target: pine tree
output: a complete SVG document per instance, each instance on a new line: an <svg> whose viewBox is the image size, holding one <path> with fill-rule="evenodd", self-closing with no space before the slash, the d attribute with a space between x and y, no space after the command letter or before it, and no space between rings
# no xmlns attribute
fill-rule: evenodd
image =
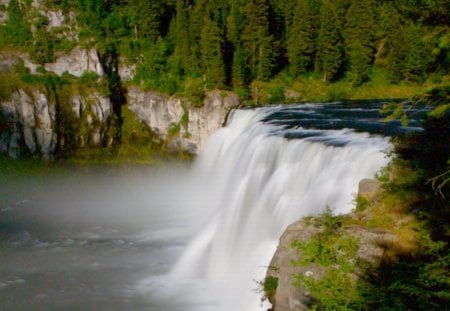
<svg viewBox="0 0 450 311"><path fill-rule="evenodd" d="M138 0L128 0L128 5L130 20L130 26L134 35L135 39L144 38L150 39L151 42L155 42L159 34L160 20L163 10L162 4L158 1Z"/></svg>
<svg viewBox="0 0 450 311"><path fill-rule="evenodd" d="M274 64L273 45L274 41L269 32L269 22L268 18L269 14L269 6L266 0L251 0L243 7L241 11L244 16L246 16L245 24L241 38L245 54L246 54L246 62L252 79L257 80L266 80L271 77Z"/></svg>
<svg viewBox="0 0 450 311"><path fill-rule="evenodd" d="M189 27L186 9L183 0L177 0L176 10L175 25L175 66L176 66L175 70L178 74L183 75L187 74L189 71L189 55L190 49L189 44L188 31Z"/></svg>
<svg viewBox="0 0 450 311"><path fill-rule="evenodd" d="M341 36L339 32L338 24L339 24L337 11L335 5L329 0L324 0L321 11L320 26L318 44L318 55L320 68L323 73L323 78L324 82L329 82L338 78L343 62L343 44Z"/></svg>
<svg viewBox="0 0 450 311"><path fill-rule="evenodd" d="M235 87L241 87L245 86L248 82L247 79L249 75L248 72L246 65L245 54L240 44L236 46L233 54L232 75L232 85Z"/></svg>
<svg viewBox="0 0 450 311"><path fill-rule="evenodd" d="M225 82L225 70L223 60L221 31L215 22L206 16L200 39L200 43L202 58L202 63L204 70L204 77L208 86L215 87L223 87Z"/></svg>
<svg viewBox="0 0 450 311"><path fill-rule="evenodd" d="M393 29L388 39L388 46L389 50L388 57L388 68L393 82L398 82L401 80L405 80L415 82L422 82L425 75L425 71L427 63L424 46L422 40L421 29L412 23L402 26L398 20L396 29L400 28L404 31L394 31Z"/></svg>
<svg viewBox="0 0 450 311"><path fill-rule="evenodd" d="M316 50L316 40L318 29L317 21L318 9L318 5L316 1L312 0L299 0L296 6L292 24L287 41L287 48L290 65L290 71L295 76L313 69L314 65Z"/></svg>
<svg viewBox="0 0 450 311"><path fill-rule="evenodd" d="M373 61L376 42L375 37L375 21L373 15L373 4L371 0L353 0L351 5L348 10L346 17L345 36L346 50L348 58L350 62L352 75L353 75L353 85L357 86L367 81L370 67L371 67Z"/></svg>
<svg viewBox="0 0 450 311"><path fill-rule="evenodd" d="M243 5L243 0L230 0L230 11L227 20L226 28L227 32L227 39L230 43L232 51L231 78L232 85L235 87L240 87L244 86L247 82L248 74L246 66L246 60L245 53L242 46L241 38L241 34L244 28L245 24L245 16L242 14L241 9Z"/></svg>

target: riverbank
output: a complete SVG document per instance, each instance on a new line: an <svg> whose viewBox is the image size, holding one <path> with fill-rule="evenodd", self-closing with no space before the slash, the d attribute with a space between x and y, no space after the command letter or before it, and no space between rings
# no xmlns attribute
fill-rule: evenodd
<svg viewBox="0 0 450 311"><path fill-rule="evenodd" d="M387 167L377 174L378 181L364 181L360 183L359 192L355 199L355 209L351 214L333 216L330 210L319 217L307 217L289 226L282 235L278 248L267 271L267 277L260 282L263 298L272 301L274 311L291 310L289 306L296 305L299 310L319 309L330 310L364 310L368 309L387 310L440 310L449 304L450 256L448 241L450 229L446 220L449 216L448 206L449 188L447 184L450 179L449 163L450 149L450 119L447 93L441 107L447 107L447 112L437 113L438 109L431 113L424 123L425 133L394 139L394 158Z"/></svg>
<svg viewBox="0 0 450 311"><path fill-rule="evenodd" d="M370 74L370 80L362 85L356 87L352 85L352 81L350 77L341 80L333 83L325 83L318 74L305 75L295 79L287 74L282 73L268 82L253 82L248 91L236 90L237 93L241 95L247 106L259 106L267 104L280 103L307 102L325 102L347 100L369 100L374 99L397 100L412 100L420 97L434 89L440 89L444 90L450 87L450 76L435 77L431 77L422 83L412 83L404 81L396 84L391 82L388 73L384 68L378 67L374 67Z"/></svg>

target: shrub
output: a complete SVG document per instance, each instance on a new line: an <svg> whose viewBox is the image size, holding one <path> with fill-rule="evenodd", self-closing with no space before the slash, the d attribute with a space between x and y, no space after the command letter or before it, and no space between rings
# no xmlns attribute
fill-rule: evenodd
<svg viewBox="0 0 450 311"><path fill-rule="evenodd" d="M191 78L186 80L184 88L184 95L190 102L191 106L196 107L202 107L204 103L203 102L203 101L205 97L205 88L204 81L200 78Z"/></svg>
<svg viewBox="0 0 450 311"><path fill-rule="evenodd" d="M369 206L370 205L370 201L365 197L359 194L358 194L355 199L356 206L355 207L354 211L358 212L366 210Z"/></svg>
<svg viewBox="0 0 450 311"><path fill-rule="evenodd" d="M276 293L277 287L278 289L278 283L279 279L276 277L272 276L268 276L261 281L258 281L259 287L258 292L262 293L261 303L262 302L266 300L273 301L273 299Z"/></svg>

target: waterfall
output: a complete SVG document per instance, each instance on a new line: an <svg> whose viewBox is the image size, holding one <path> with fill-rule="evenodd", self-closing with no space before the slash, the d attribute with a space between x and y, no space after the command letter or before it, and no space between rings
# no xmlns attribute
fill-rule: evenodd
<svg viewBox="0 0 450 311"><path fill-rule="evenodd" d="M300 127L290 127L265 121L268 115L276 111L279 107L270 107L250 110L237 110L231 115L227 126L214 134L208 141L203 152L199 157L193 169L192 181L196 196L193 200L208 213L207 220L189 244L170 274L164 278L168 288L164 296L160 291L157 296L169 299L180 299L180 295L186 297L183 310L230 310L247 311L268 309L260 304L260 295L253 290L259 286L254 280L262 280L281 235L286 226L304 216L323 212L328 205L335 213L346 213L352 210L359 181L364 178L370 178L381 168L387 164L388 160L383 151L388 150L390 146L388 138L353 131L348 129L330 130L307 129ZM291 136L298 138L294 139L285 138Z"/></svg>

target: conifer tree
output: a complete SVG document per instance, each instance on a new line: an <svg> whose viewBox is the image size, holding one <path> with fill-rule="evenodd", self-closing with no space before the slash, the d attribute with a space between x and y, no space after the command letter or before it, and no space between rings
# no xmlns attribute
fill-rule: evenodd
<svg viewBox="0 0 450 311"><path fill-rule="evenodd" d="M324 0L321 11L320 26L318 44L318 55L320 68L323 73L323 78L324 82L329 82L337 79L343 64L343 42L338 27L339 22L336 7L331 0Z"/></svg>
<svg viewBox="0 0 450 311"><path fill-rule="evenodd" d="M157 1L139 0L128 0L128 7L130 14L130 26L134 35L135 39L144 38L150 39L151 42L155 42L159 34L160 20L163 9L161 2Z"/></svg>
<svg viewBox="0 0 450 311"><path fill-rule="evenodd" d="M373 4L371 0L353 0L347 12L346 18L345 35L346 52L351 66L351 70L353 77L353 85L357 86L367 81L370 67L371 67L373 61L376 41L375 40L375 21L373 15Z"/></svg>
<svg viewBox="0 0 450 311"><path fill-rule="evenodd" d="M388 40L389 53L388 54L388 68L393 82L398 82L401 80L406 80L414 82L422 82L425 74L426 64L427 57L426 57L421 35L421 29L417 26L413 24L401 25L398 20L396 29L402 28L404 31L398 31L392 30Z"/></svg>
<svg viewBox="0 0 450 311"><path fill-rule="evenodd" d="M188 22L186 9L183 0L177 0L176 10L175 25L175 67L176 65L175 71L179 74L183 75L189 72L189 55L190 47L189 49L188 26Z"/></svg>
<svg viewBox="0 0 450 311"><path fill-rule="evenodd" d="M223 87L225 82L225 70L223 60L221 31L215 22L206 16L205 17L204 26L201 33L200 43L202 58L202 62L204 70L204 77L207 84L212 87Z"/></svg>
<svg viewBox="0 0 450 311"><path fill-rule="evenodd" d="M243 49L239 43L234 49L233 57L232 72L232 85L235 87L241 87L245 86L248 82L247 80L248 76L249 76L245 58L245 53Z"/></svg>
<svg viewBox="0 0 450 311"><path fill-rule="evenodd" d="M257 80L267 80L271 75L274 64L273 45L273 38L269 32L269 22L268 18L269 12L269 3L265 0L251 0L243 7L241 12L246 17L242 35L241 35L244 50L246 55L246 62L252 79Z"/></svg>
<svg viewBox="0 0 450 311"><path fill-rule="evenodd" d="M312 0L298 0L297 4L295 8L295 12L287 41L287 48L291 74L295 76L313 69L314 65L316 50L316 40L318 29L317 21L318 9L318 5L316 1Z"/></svg>
<svg viewBox="0 0 450 311"><path fill-rule="evenodd" d="M232 51L231 78L232 85L235 87L240 87L244 86L247 82L246 80L248 76L246 69L246 60L245 53L242 46L241 38L241 34L245 25L245 16L242 14L241 9L243 5L243 0L230 0L230 8L229 15L227 19L227 39L230 43Z"/></svg>

